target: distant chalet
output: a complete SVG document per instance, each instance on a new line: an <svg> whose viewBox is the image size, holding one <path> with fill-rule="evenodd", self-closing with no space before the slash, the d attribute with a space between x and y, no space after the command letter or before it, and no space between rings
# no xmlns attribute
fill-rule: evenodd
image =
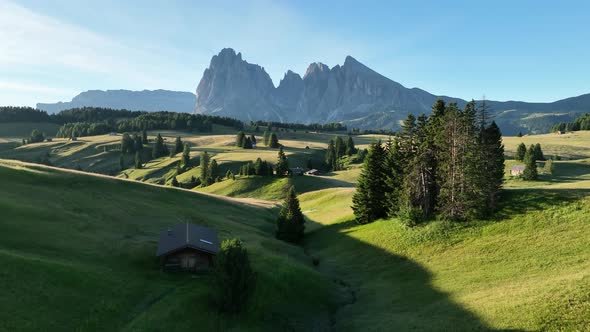
<svg viewBox="0 0 590 332"><path fill-rule="evenodd" d="M312 169L310 170L306 172L305 171L305 175L311 175L313 176L320 175L320 171L316 169Z"/></svg>
<svg viewBox="0 0 590 332"><path fill-rule="evenodd" d="M510 171L510 174L513 176L519 176L523 174L524 172L525 166L519 165L515 166L513 166Z"/></svg>
<svg viewBox="0 0 590 332"><path fill-rule="evenodd" d="M170 271L180 270L197 272L209 270L212 266L214 256L220 251L220 244L216 230L206 227L187 223L185 224L179 224L167 230L161 232L156 256L159 257L163 270Z"/></svg>

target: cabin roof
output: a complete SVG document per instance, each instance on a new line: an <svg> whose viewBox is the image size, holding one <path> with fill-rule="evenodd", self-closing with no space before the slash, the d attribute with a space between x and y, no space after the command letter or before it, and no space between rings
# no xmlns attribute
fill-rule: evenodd
<svg viewBox="0 0 590 332"><path fill-rule="evenodd" d="M183 224L178 224L168 229L161 232L156 256L159 257L182 249L189 248L213 254L217 254L220 249L220 244L216 230L203 226L187 223Z"/></svg>

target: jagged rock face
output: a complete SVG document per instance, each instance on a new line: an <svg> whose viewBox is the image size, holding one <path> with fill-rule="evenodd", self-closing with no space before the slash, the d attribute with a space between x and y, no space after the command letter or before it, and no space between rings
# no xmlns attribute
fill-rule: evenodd
<svg viewBox="0 0 590 332"><path fill-rule="evenodd" d="M52 113L56 113L63 110L81 107L101 107L119 109L150 111L193 112L196 100L195 95L189 92L183 92L163 90L146 90L140 91L118 90L92 90L83 92L76 96L69 102L47 103L38 103L36 108Z"/></svg>
<svg viewBox="0 0 590 332"><path fill-rule="evenodd" d="M247 63L242 59L241 54L229 49L225 49L211 59L211 63L198 86L196 111L200 113L226 115L244 120L274 120L307 123L341 121L365 117L380 112L395 114L395 118L401 119L410 112L424 112L428 110L437 97L419 89L409 89L375 72L349 56L342 66L338 65L330 69L326 64L314 63L309 66L303 78L289 70L276 89L267 73L260 66Z"/></svg>
<svg viewBox="0 0 590 332"><path fill-rule="evenodd" d="M278 121L282 120L277 108L271 101L275 88L270 77L261 66L248 63L242 59L241 53L236 54L233 49L223 49L220 53L212 58L210 65L205 71L196 91L197 99L196 112L210 114L233 117L243 120L255 120L264 119Z"/></svg>
<svg viewBox="0 0 590 332"><path fill-rule="evenodd" d="M439 98L449 102L456 102L460 108L465 106L466 100L444 96L437 96L417 88L410 89L381 75L349 56L345 60L344 64L331 68L321 63L314 63L309 66L303 78L291 71L287 72L277 88L274 88L272 81L262 67L248 63L231 49L224 49L218 55L214 56L197 89L196 111L200 113L224 115L244 120L263 120L308 123L342 122L352 127L371 129L398 129L401 121L409 114L429 114L433 103ZM590 110L590 94L551 103L500 102L488 101L488 105L494 113L493 117L505 134L514 134L520 130L527 132L539 132L548 126L541 121L537 124L526 124L526 116L538 112L547 113L586 112Z"/></svg>

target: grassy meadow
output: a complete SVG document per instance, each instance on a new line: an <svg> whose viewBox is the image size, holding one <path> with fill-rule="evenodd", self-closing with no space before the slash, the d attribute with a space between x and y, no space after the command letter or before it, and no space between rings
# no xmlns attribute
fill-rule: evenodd
<svg viewBox="0 0 590 332"><path fill-rule="evenodd" d="M489 219L458 223L434 220L414 228L405 228L397 219L381 220L365 226L354 224L351 203L361 165L353 164L346 170L314 176L273 177L241 176L189 191L154 184L169 184L174 175L182 183L200 175L199 166L177 176L176 167L181 155L151 160L140 171L132 168L132 156L124 157L129 169L119 170L120 152L107 148L119 142L121 136L82 137L76 143L64 140L0 149L0 158L34 161L46 155L54 166L114 176L99 176L6 160L0 161L0 206L5 212L0 223L0 261L9 268L0 273L0 281L15 286L0 291L0 303L11 310L0 312L0 330L157 330L157 326L169 326L171 331L202 330L387 331L426 330L541 330L582 331L590 329L590 155L590 132L504 137L507 157L505 185L500 212ZM180 221L202 223L217 228L222 236L243 238L260 279L249 310L237 316L220 315L209 305L208 275L162 274L155 265L154 256L158 231ZM206 151L219 163L221 175L231 169L235 174L243 163L259 157L274 163L278 150L259 146L251 151L234 147L235 131L219 126L210 135L162 131L168 145L180 134L191 147L192 165L198 165L200 152ZM301 246L287 245L272 238L277 208L291 184L298 190L302 210L307 219L305 243ZM320 165L331 133L281 132L279 138L292 166ZM538 162L540 180L527 182L509 175L510 167L521 164L511 159L519 143L540 143L546 156L559 155L553 174L543 173L544 162ZM365 135L353 137L357 146L363 148L376 139L386 140L387 136ZM150 140L158 133L149 132Z"/></svg>

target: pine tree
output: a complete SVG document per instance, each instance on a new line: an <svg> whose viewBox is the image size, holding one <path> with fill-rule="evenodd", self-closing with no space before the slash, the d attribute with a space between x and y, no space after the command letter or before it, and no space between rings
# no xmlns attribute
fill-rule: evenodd
<svg viewBox="0 0 590 332"><path fill-rule="evenodd" d="M43 142L45 138L43 134L39 131L36 129L34 129L31 133L30 137L28 141L30 143L34 143Z"/></svg>
<svg viewBox="0 0 590 332"><path fill-rule="evenodd" d="M22 144L23 146L26 145L26 139L23 138L22 140Z"/></svg>
<svg viewBox="0 0 590 332"><path fill-rule="evenodd" d="M180 185L175 175L172 180L171 185L174 187L179 187Z"/></svg>
<svg viewBox="0 0 590 332"><path fill-rule="evenodd" d="M217 161L213 159L210 162L209 168L208 171L208 182L209 184L213 183L214 179L216 179L218 176L218 171L219 173Z"/></svg>
<svg viewBox="0 0 590 332"><path fill-rule="evenodd" d="M523 172L522 178L525 180L537 180L538 176L538 174L535 156L535 149L533 145L531 145L527 150L526 155L525 153L524 160L525 168Z"/></svg>
<svg viewBox="0 0 590 332"><path fill-rule="evenodd" d="M208 154L206 150L201 153L200 159L200 163L201 173L200 177L201 185L206 186L210 184L209 179L210 172L209 171L209 165L210 159Z"/></svg>
<svg viewBox="0 0 590 332"><path fill-rule="evenodd" d="M385 152L380 141L370 145L360 176L357 182L356 191L353 197L353 204L352 208L354 212L357 223L362 224L370 223L377 219L385 217L387 213L385 196L386 186L384 181L385 175L384 162Z"/></svg>
<svg viewBox="0 0 590 332"><path fill-rule="evenodd" d="M134 142L128 133L124 133L121 138L121 149L122 153L126 154L129 153L134 153L135 151L134 146Z"/></svg>
<svg viewBox="0 0 590 332"><path fill-rule="evenodd" d="M288 173L289 171L289 167L288 160L283 150L282 146L280 146L278 154L277 163L275 167L276 169L276 174L279 176L283 176L283 175Z"/></svg>
<svg viewBox="0 0 590 332"><path fill-rule="evenodd" d="M119 166L120 164L120 169L121 171L125 170L125 164L124 155L122 154L120 155Z"/></svg>
<svg viewBox="0 0 590 332"><path fill-rule="evenodd" d="M334 140L330 140L330 141L326 150L325 157L325 162L329 170L335 171L338 170L337 155L335 147Z"/></svg>
<svg viewBox="0 0 590 332"><path fill-rule="evenodd" d="M133 140L134 142L134 151L143 151L143 144L142 139L138 134L134 134Z"/></svg>
<svg viewBox="0 0 590 332"><path fill-rule="evenodd" d="M254 165L254 169L255 175L262 175L262 171L263 163L260 157L258 157L255 162Z"/></svg>
<svg viewBox="0 0 590 332"><path fill-rule="evenodd" d="M313 168L312 160L308 158L307 160L306 167L306 168L312 170L310 169L314 169Z"/></svg>
<svg viewBox="0 0 590 332"><path fill-rule="evenodd" d="M175 143L174 154L176 154L182 152L183 152L184 145L182 141L180 136L177 136L176 141L175 139Z"/></svg>
<svg viewBox="0 0 590 332"><path fill-rule="evenodd" d="M303 239L305 226L305 219L301 211L299 201L295 192L295 188L291 185L284 203L279 213L277 221L276 236L277 238L288 242L297 243Z"/></svg>
<svg viewBox="0 0 590 332"><path fill-rule="evenodd" d="M162 136L158 134L154 143L152 151L152 158L156 159L166 155L167 154L167 150L164 143Z"/></svg>
<svg viewBox="0 0 590 332"><path fill-rule="evenodd" d="M185 169L189 167L190 165L190 145L189 147L188 143L185 143L183 148L181 160L182 167Z"/></svg>
<svg viewBox="0 0 590 332"><path fill-rule="evenodd" d="M544 173L549 175L553 174L554 170L554 167L553 160L550 159L545 162L543 170Z"/></svg>
<svg viewBox="0 0 590 332"><path fill-rule="evenodd" d="M142 167L142 160L140 152L136 152L135 157L135 169L141 169Z"/></svg>
<svg viewBox="0 0 590 332"><path fill-rule="evenodd" d="M523 136L522 132L519 132L517 135L517 137L522 137Z"/></svg>
<svg viewBox="0 0 590 332"><path fill-rule="evenodd" d="M236 136L236 141L235 143L237 147L244 147L245 139L245 135L244 133L240 131Z"/></svg>
<svg viewBox="0 0 590 332"><path fill-rule="evenodd" d="M334 141L334 147L336 154L336 158L337 160L342 157L346 154L346 145L343 140L340 136L337 136Z"/></svg>
<svg viewBox="0 0 590 332"><path fill-rule="evenodd" d="M252 269L250 263L247 250L243 247L242 242L238 239L229 239L222 242L220 252L216 255L215 260L212 282L213 290L213 301L217 306L220 311L234 313L239 312L246 304L253 293L256 285L256 274Z"/></svg>
<svg viewBox="0 0 590 332"><path fill-rule="evenodd" d="M519 161L523 161L527 149L524 143L520 143L517 148L515 155L515 160Z"/></svg>
<svg viewBox="0 0 590 332"><path fill-rule="evenodd" d="M396 216L399 210L400 197L403 180L403 169L401 161L401 157L399 151L398 143L390 138L385 145L385 150L384 165L385 177L384 181L386 186L385 195L387 213L391 217Z"/></svg>
<svg viewBox="0 0 590 332"><path fill-rule="evenodd" d="M354 142L352 137L349 135L346 143L346 147L345 151L346 155L351 156L356 153L356 150Z"/></svg>
<svg viewBox="0 0 590 332"><path fill-rule="evenodd" d="M144 144L148 144L149 141L148 140L147 131L144 129L142 132L142 143Z"/></svg>
<svg viewBox="0 0 590 332"><path fill-rule="evenodd" d="M494 121L485 130L485 146L484 146L486 153L483 158L485 167L479 172L485 181L483 190L486 201L486 209L482 212L493 212L497 207L500 193L504 180L505 167L504 148L502 141L502 135L500 129Z"/></svg>
<svg viewBox="0 0 590 332"><path fill-rule="evenodd" d="M256 138L254 134L251 134L250 137L251 144L251 148L255 145L257 144Z"/></svg>
<svg viewBox="0 0 590 332"><path fill-rule="evenodd" d="M535 160L542 161L546 160L545 159L543 152L539 143L536 143L534 146L534 152Z"/></svg>
<svg viewBox="0 0 590 332"><path fill-rule="evenodd" d="M274 132L270 134L269 143L269 147L272 148L279 148L280 144L277 136Z"/></svg>
<svg viewBox="0 0 590 332"><path fill-rule="evenodd" d="M243 141L243 146L241 146L245 149L251 149L253 148L251 138L249 137L245 137Z"/></svg>

